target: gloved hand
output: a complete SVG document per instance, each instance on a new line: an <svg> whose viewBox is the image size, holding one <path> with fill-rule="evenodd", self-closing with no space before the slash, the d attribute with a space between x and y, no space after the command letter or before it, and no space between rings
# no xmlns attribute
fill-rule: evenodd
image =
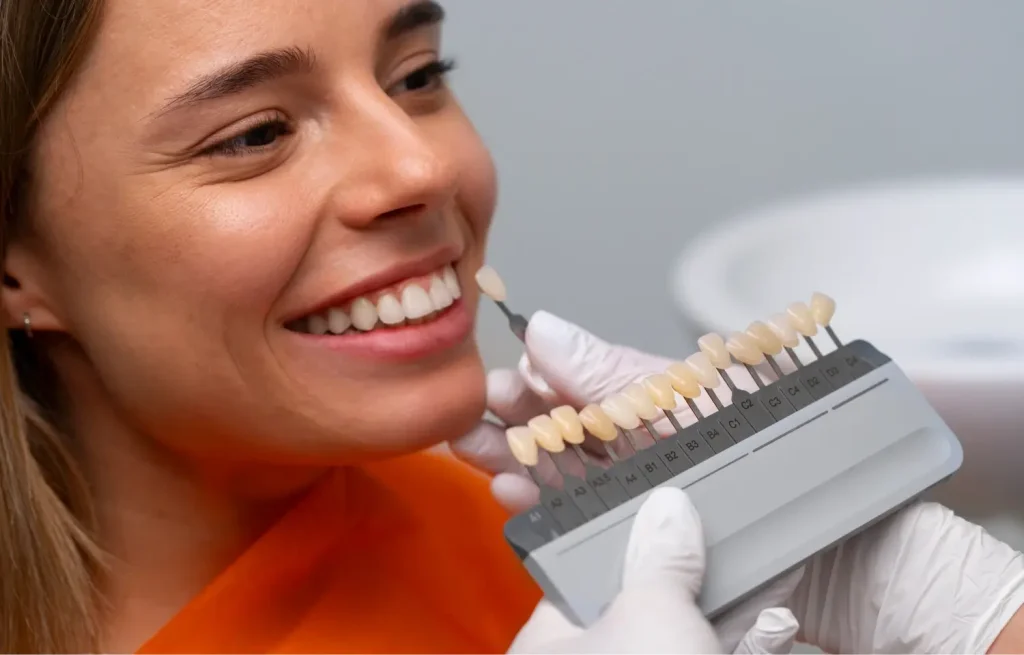
<svg viewBox="0 0 1024 655"><path fill-rule="evenodd" d="M722 643L739 639L761 608L786 604L794 610L803 630L798 638L830 652L985 652L1024 600L1024 566L1021 555L941 506L925 502L908 508L809 562L806 574L787 578L715 623ZM533 316L527 335L527 353L520 362L520 372L494 371L487 380L490 410L508 424L521 424L555 404L582 405L605 397L644 376L663 371L670 361L606 342L578 327L542 311ZM491 485L497 499L516 512L537 502L537 489L507 452L502 428L485 422L451 447L463 459L497 475Z"/></svg>
<svg viewBox="0 0 1024 655"><path fill-rule="evenodd" d="M530 320L527 335L527 353L519 362L519 371L497 370L488 375L488 402L490 410L507 425L519 425L561 403L578 407L601 400L639 379L665 370L673 361L650 355L625 347L611 345L588 332L546 312L537 312ZM508 450L503 427L484 420L472 433L450 444L452 451L463 460L493 475L492 491L500 503L515 514L538 503L539 490ZM772 644L791 627L788 618L777 610L791 595L804 572L800 568L714 621L715 630L726 652L731 652L744 640L750 643ZM696 420L683 405L675 414L683 425ZM549 460L541 459L541 475L558 475L549 466ZM730 399L728 389L717 390L724 403ZM745 373L733 376L738 383ZM536 362L537 370L532 370L532 362ZM661 430L663 421L655 426Z"/></svg>
<svg viewBox="0 0 1024 655"><path fill-rule="evenodd" d="M621 591L601 618L585 630L570 622L550 603L542 601L511 645L511 653L726 653L695 601L705 571L705 548L700 519L688 497L681 489L663 488L651 493L636 515L625 556ZM783 610L777 619L784 627L774 633L767 643L754 636L744 641L737 653L790 653L797 626L790 613Z"/></svg>

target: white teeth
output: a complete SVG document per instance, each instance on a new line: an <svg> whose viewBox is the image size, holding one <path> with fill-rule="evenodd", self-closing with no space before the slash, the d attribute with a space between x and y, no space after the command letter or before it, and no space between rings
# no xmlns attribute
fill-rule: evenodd
<svg viewBox="0 0 1024 655"><path fill-rule="evenodd" d="M448 288L438 275L431 276L429 292L429 297L434 308L439 311L444 309L452 305L454 300Z"/></svg>
<svg viewBox="0 0 1024 655"><path fill-rule="evenodd" d="M459 299L462 294L457 276L452 266L449 265L444 267L442 274L442 279L453 299Z"/></svg>
<svg viewBox="0 0 1024 655"><path fill-rule="evenodd" d="M347 313L343 310L336 308L331 308L327 313L327 321L330 332L336 335L342 334L352 326L352 322Z"/></svg>
<svg viewBox="0 0 1024 655"><path fill-rule="evenodd" d="M405 315L401 304L394 295L388 293L381 296L377 302L377 311L380 321L386 325L397 325L405 321Z"/></svg>
<svg viewBox="0 0 1024 655"><path fill-rule="evenodd" d="M350 313L353 326L361 331L369 331L377 324L378 318L378 312L375 305L365 298L358 298L352 304L350 308Z"/></svg>
<svg viewBox="0 0 1024 655"><path fill-rule="evenodd" d="M327 333L329 329L328 320L323 316L318 314L309 317L308 326L310 333L316 335L323 335Z"/></svg>
<svg viewBox="0 0 1024 655"><path fill-rule="evenodd" d="M435 308L427 292L419 285L411 284L403 289L401 297L401 308L406 318L414 320L424 317L434 312Z"/></svg>
<svg viewBox="0 0 1024 655"><path fill-rule="evenodd" d="M309 333L317 335L332 334L341 335L353 328L362 332L367 332L382 324L389 327L404 325L407 321L418 322L450 307L461 295L461 288L453 268L449 265L430 277L428 289L417 283L407 284L400 293L383 293L375 303L364 297L356 298L346 311L341 308L331 308L326 311L307 318L306 329Z"/></svg>

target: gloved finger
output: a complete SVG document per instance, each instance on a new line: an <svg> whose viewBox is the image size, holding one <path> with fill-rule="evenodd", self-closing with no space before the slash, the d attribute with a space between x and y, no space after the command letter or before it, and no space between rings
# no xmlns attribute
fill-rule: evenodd
<svg viewBox="0 0 1024 655"><path fill-rule="evenodd" d="M750 628L758 619L761 613L766 609L787 606L804 576L805 567L800 567L777 580L718 619L714 622L715 630L727 652L733 650Z"/></svg>
<svg viewBox="0 0 1024 655"><path fill-rule="evenodd" d="M533 368L532 362L526 353L520 359L518 365L518 372L525 383L538 397L542 399L550 405L555 405L560 403L561 399L558 393Z"/></svg>
<svg viewBox="0 0 1024 655"><path fill-rule="evenodd" d="M799 624L796 618L790 610L776 607L767 609L760 613L755 624L746 634L733 652L737 655L767 654L776 655L789 654L792 650L796 635L799 629Z"/></svg>
<svg viewBox="0 0 1024 655"><path fill-rule="evenodd" d="M492 413L508 425L523 425L532 418L549 410L551 406L531 390L519 372L506 369L496 369L487 374L487 406Z"/></svg>
<svg viewBox="0 0 1024 655"><path fill-rule="evenodd" d="M539 376L562 401L579 407L588 403L600 401L643 376L663 372L673 361L621 346L613 345L574 324L544 311L538 311L531 317L526 334L526 349L532 374Z"/></svg>
<svg viewBox="0 0 1024 655"><path fill-rule="evenodd" d="M702 524L696 509L685 492L676 487L663 487L653 491L640 508L634 520L627 548L623 573L623 591L634 587L640 589L651 585L670 585L693 598L699 593L705 570L705 548Z"/></svg>
<svg viewBox="0 0 1024 655"><path fill-rule="evenodd" d="M501 506L512 514L518 514L538 504L540 499L539 489L532 480L520 474L510 473L502 473L493 478L491 482L491 490L492 494Z"/></svg>
<svg viewBox="0 0 1024 655"><path fill-rule="evenodd" d="M546 599L542 599L537 606L529 619L517 635L509 649L508 653L527 652L537 652L542 649L543 645L557 643L577 636L584 630L571 622L552 604Z"/></svg>
<svg viewBox="0 0 1024 655"><path fill-rule="evenodd" d="M448 443L456 457L488 474L515 473L525 476L526 472L523 467L512 455L505 436L505 428L484 419L474 429L465 435Z"/></svg>

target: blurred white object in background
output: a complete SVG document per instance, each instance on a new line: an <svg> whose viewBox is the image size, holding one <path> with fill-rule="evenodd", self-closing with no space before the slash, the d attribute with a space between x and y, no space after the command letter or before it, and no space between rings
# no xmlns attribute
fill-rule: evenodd
<svg viewBox="0 0 1024 655"><path fill-rule="evenodd" d="M918 385L964 443L965 461L962 469L935 497L1024 548L1024 178L935 180L874 187L804 198L725 221L691 241L672 271L672 292L682 316L698 330L732 331L784 309L791 301L807 301L814 290L822 291L838 301L834 325L841 340L866 339L895 360Z"/></svg>

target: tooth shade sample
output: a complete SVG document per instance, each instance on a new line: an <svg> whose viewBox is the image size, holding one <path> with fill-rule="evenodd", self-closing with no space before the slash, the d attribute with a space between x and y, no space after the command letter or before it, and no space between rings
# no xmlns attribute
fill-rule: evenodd
<svg viewBox="0 0 1024 655"><path fill-rule="evenodd" d="M626 399L630 404L633 410L639 418L650 421L659 418L660 412L652 399L643 386L638 383L628 385L621 391L620 396Z"/></svg>
<svg viewBox="0 0 1024 655"><path fill-rule="evenodd" d="M655 374L644 379L641 383L641 385L656 406L664 410L672 410L676 408L677 404L675 393L672 383L672 379L666 374ZM694 378L693 385L696 389L697 395L701 391Z"/></svg>
<svg viewBox="0 0 1024 655"><path fill-rule="evenodd" d="M565 445L560 428L550 416L546 415L540 415L530 420L527 425L533 430L536 442L542 448L552 453L557 453L565 450Z"/></svg>
<svg viewBox="0 0 1024 655"><path fill-rule="evenodd" d="M351 320L346 312L337 308L330 308L327 313L327 319L330 332L334 334L342 334L352 326Z"/></svg>
<svg viewBox="0 0 1024 655"><path fill-rule="evenodd" d="M579 415L573 407L566 405L557 407L550 412L550 416L560 429L562 437L565 441L571 444L582 444L585 439L583 428Z"/></svg>
<svg viewBox="0 0 1024 655"><path fill-rule="evenodd" d="M706 353L700 352L690 356L685 360L685 364L694 374L700 386L710 389L716 388L719 384L718 368L713 364ZM732 361L730 357L729 365Z"/></svg>
<svg viewBox="0 0 1024 655"><path fill-rule="evenodd" d="M349 311L353 326L362 331L369 331L378 323L378 314L376 306L367 299L362 297L354 301Z"/></svg>
<svg viewBox="0 0 1024 655"><path fill-rule="evenodd" d="M796 348L799 344L799 336L793 325L791 320L787 313L779 313L772 316L767 322L768 326L782 342L783 346L790 348Z"/></svg>
<svg viewBox="0 0 1024 655"><path fill-rule="evenodd" d="M810 308L813 318L818 325L824 326L828 326L834 315L836 308L836 303L832 298L819 292L815 292L811 297Z"/></svg>
<svg viewBox="0 0 1024 655"><path fill-rule="evenodd" d="M581 422L588 432L601 441L608 442L614 441L618 436L618 431L614 423L611 419L599 406L591 404L584 407L579 413L579 417Z"/></svg>
<svg viewBox="0 0 1024 655"><path fill-rule="evenodd" d="M794 328L801 334L808 337L814 337L817 333L817 324L809 307L804 302L793 302L787 309L787 313Z"/></svg>
<svg viewBox="0 0 1024 655"><path fill-rule="evenodd" d="M754 321L748 327L746 331L747 335L752 338L757 347L765 354L770 355L776 355L782 352L783 346L781 339L764 323L760 321Z"/></svg>
<svg viewBox="0 0 1024 655"><path fill-rule="evenodd" d="M700 351L706 355L713 366L718 369L725 369L730 367L732 363L725 341L718 333L708 333L698 339L698 346Z"/></svg>
<svg viewBox="0 0 1024 655"><path fill-rule="evenodd" d="M432 304L436 310L440 311L452 305L454 301L451 293L445 284L439 276L435 275L431 277L431 281L428 293Z"/></svg>
<svg viewBox="0 0 1024 655"><path fill-rule="evenodd" d="M442 280L452 297L452 298L458 300L461 296L461 288L456 274L453 268L449 265L444 268L442 272Z"/></svg>
<svg viewBox="0 0 1024 655"><path fill-rule="evenodd" d="M681 363L676 363L669 366L666 370L666 375L669 379L673 389L685 398L698 398L702 392L697 373L693 369L690 365ZM707 360L706 356L702 356L708 366L717 380L717 373L714 368Z"/></svg>
<svg viewBox="0 0 1024 655"><path fill-rule="evenodd" d="M485 266L478 270L475 277L479 288L485 294L493 300L501 302L507 299L507 293L505 285L501 278L495 270L489 266Z"/></svg>
<svg viewBox="0 0 1024 655"><path fill-rule="evenodd" d="M526 426L516 426L506 430L506 435L508 444L513 457L521 464L525 466L536 466L539 458L538 444L533 430Z"/></svg>
<svg viewBox="0 0 1024 655"><path fill-rule="evenodd" d="M753 338L744 333L736 332L731 335L727 341L727 347L734 358L741 363L753 366L760 364L764 361L764 353L758 348L756 343Z"/></svg>
<svg viewBox="0 0 1024 655"><path fill-rule="evenodd" d="M325 335L329 330L328 320L324 316L317 314L309 316L308 322L308 329L311 334L318 335Z"/></svg>
<svg viewBox="0 0 1024 655"><path fill-rule="evenodd" d="M620 427L627 430L637 428L642 424L639 417L628 398L619 394L607 398L600 403L600 407L613 422Z"/></svg>
<svg viewBox="0 0 1024 655"><path fill-rule="evenodd" d="M377 311L380 321L386 325L397 325L405 322L405 315L401 304L394 295L388 293L381 296L377 302Z"/></svg>
<svg viewBox="0 0 1024 655"><path fill-rule="evenodd" d="M403 289L401 296L401 308L405 318L415 320L432 314L435 310L434 306L426 290L419 285L411 284Z"/></svg>

